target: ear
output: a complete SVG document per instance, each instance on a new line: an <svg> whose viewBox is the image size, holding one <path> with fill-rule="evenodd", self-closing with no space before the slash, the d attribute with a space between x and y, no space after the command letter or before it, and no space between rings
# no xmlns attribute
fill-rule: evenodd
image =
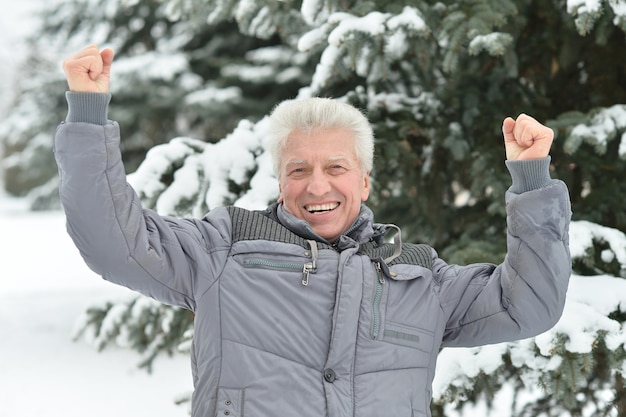
<svg viewBox="0 0 626 417"><path fill-rule="evenodd" d="M363 186L361 197L361 201L364 202L368 199L370 192L370 183L371 185L370 177L370 173L366 172L363 178L364 183Z"/></svg>
<svg viewBox="0 0 626 417"><path fill-rule="evenodd" d="M279 197L277 201L279 203L283 203L284 199L282 191L282 187L280 183L279 184Z"/></svg>

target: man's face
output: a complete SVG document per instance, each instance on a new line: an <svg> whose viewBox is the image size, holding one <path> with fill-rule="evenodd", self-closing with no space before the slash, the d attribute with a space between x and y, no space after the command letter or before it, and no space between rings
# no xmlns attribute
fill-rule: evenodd
<svg viewBox="0 0 626 417"><path fill-rule="evenodd" d="M355 140L350 130L338 128L312 130L311 132L294 131L289 136L282 154L280 178L280 200L289 213L308 222L315 233L331 242L335 240L350 227L360 212L361 203L368 199L370 187L369 173L363 173L355 152Z"/></svg>

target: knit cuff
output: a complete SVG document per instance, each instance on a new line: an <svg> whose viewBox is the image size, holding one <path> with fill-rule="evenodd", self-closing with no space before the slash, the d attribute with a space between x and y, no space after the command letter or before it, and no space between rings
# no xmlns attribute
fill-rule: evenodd
<svg viewBox="0 0 626 417"><path fill-rule="evenodd" d="M552 182L550 175L549 168L552 157L548 156L544 158L531 160L506 160L505 163L509 171L512 178L512 184L509 191L519 194L524 192L542 188L548 185Z"/></svg>
<svg viewBox="0 0 626 417"><path fill-rule="evenodd" d="M66 119L67 122L81 122L102 125L108 124L108 106L111 99L111 93L105 93L73 92L69 91L65 94L68 105L68 113Z"/></svg>

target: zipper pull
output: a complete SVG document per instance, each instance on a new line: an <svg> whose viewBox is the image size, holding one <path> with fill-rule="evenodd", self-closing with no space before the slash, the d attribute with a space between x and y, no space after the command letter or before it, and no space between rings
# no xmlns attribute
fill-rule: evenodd
<svg viewBox="0 0 626 417"><path fill-rule="evenodd" d="M305 263L303 267L303 276L301 282L303 286L307 286L309 283L309 279L310 273L315 273L317 269L318 249L316 241L312 240L308 240L309 246L310 244L312 262Z"/></svg>
<svg viewBox="0 0 626 417"><path fill-rule="evenodd" d="M303 275L302 280L301 282L303 286L307 286L309 283L309 278L310 274L314 269L314 265L311 263L305 263L303 267Z"/></svg>
<svg viewBox="0 0 626 417"><path fill-rule="evenodd" d="M375 269L377 270L378 276L378 280L380 284L384 284L385 283L385 279L380 262L374 262Z"/></svg>

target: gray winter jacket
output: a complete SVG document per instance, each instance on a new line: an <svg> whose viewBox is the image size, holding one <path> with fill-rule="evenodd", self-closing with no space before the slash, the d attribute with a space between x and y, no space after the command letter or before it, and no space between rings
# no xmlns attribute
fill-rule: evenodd
<svg viewBox="0 0 626 417"><path fill-rule="evenodd" d="M106 279L138 291L163 302L186 308L195 313L194 341L191 354L194 387L192 416L266 417L285 416L316 417L405 417L430 415L431 386L438 352L442 346L474 346L530 337L551 328L561 315L571 270L568 243L570 209L566 185L548 177L548 160L508 162L514 184L505 197L508 216L508 253L502 265L480 264L465 266L447 265L432 249L424 245L384 243L382 237L390 227L374 223L371 211L365 205L350 232L333 245L312 234L307 226L276 205L261 213L230 207L212 209L203 219L181 219L161 216L142 207L133 189L127 184L119 150L120 134L117 124L106 120L107 95L69 94L70 110L67 121L59 125L54 144L60 175L60 192L67 217L67 228L88 265Z"/></svg>

